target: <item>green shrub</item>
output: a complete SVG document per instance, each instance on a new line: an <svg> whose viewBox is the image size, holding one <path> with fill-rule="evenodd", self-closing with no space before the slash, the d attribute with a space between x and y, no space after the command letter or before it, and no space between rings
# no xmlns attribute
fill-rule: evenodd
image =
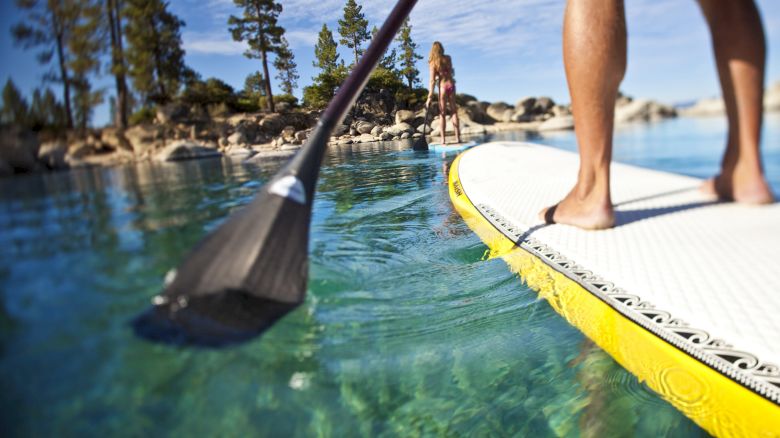
<svg viewBox="0 0 780 438"><path fill-rule="evenodd" d="M205 81L196 80L191 82L183 92L181 98L184 103L204 105L225 104L233 108L237 101L237 97L232 87L219 79L214 78L210 78Z"/></svg>
<svg viewBox="0 0 780 438"><path fill-rule="evenodd" d="M154 121L156 117L156 108L149 106L144 106L137 111L130 115L129 120L129 125L135 125Z"/></svg>

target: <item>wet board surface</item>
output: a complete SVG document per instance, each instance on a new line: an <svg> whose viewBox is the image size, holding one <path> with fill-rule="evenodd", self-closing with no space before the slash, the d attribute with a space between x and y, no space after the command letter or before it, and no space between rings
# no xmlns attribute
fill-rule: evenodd
<svg viewBox="0 0 780 438"><path fill-rule="evenodd" d="M430 151L441 152L456 152L465 150L475 146L478 144L475 140L463 143L449 143L445 145L438 143L429 143L428 147Z"/></svg>
<svg viewBox="0 0 780 438"><path fill-rule="evenodd" d="M701 179L612 163L612 191L617 223L612 230L586 231L560 224L546 225L538 218L538 211L563 199L575 182L579 161L576 154L527 143L501 142L479 145L460 155L451 167L450 196L461 215L493 250L500 246L490 233L495 232L550 269L545 280L531 279L530 284L566 277L563 282L573 281L580 292L598 300L599 314L587 314L564 302L573 296L554 283L546 297L553 307L620 362L710 432L722 434L726 414L734 426L760 428L739 430L759 433L780 431L780 302L780 204L761 207L719 202L699 192ZM608 316L626 322L588 331ZM749 399L767 419L747 417L748 404ZM526 260L513 265L511 256L504 259L519 273L529 266ZM695 409L681 395L699 391ZM651 346L641 350L633 336L648 337ZM674 364L662 365L667 353L676 358ZM670 370L682 370L678 377L669 377Z"/></svg>

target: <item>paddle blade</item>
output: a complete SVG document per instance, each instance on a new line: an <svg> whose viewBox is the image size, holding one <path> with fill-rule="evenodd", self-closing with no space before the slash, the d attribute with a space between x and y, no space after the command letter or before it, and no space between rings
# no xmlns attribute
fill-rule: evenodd
<svg viewBox="0 0 780 438"><path fill-rule="evenodd" d="M288 190L285 197L279 194L280 181L294 177L289 176L276 179L263 188L251 203L235 214L194 248L176 272L169 275L164 292L153 299L154 308L135 319L133 325L138 335L155 341L213 346L238 342L259 335L275 321L301 303L305 297L308 269L307 257L310 216L311 209L302 191ZM282 188L290 186L281 183Z"/></svg>

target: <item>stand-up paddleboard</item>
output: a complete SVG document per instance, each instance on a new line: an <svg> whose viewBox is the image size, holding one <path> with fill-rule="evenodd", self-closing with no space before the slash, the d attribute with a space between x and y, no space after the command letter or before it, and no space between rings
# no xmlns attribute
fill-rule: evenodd
<svg viewBox="0 0 780 438"><path fill-rule="evenodd" d="M428 146L429 151L440 152L459 152L472 147L476 146L478 143L475 141L471 141L467 142L442 144L440 143L430 143Z"/></svg>
<svg viewBox="0 0 780 438"><path fill-rule="evenodd" d="M612 194L616 209L616 227L602 231L586 231L564 225L546 225L536 217L540 210L561 200L575 183L579 158L570 152L524 143L488 143L468 150L456 158L449 173L450 195L454 206L480 238L556 310L626 368L693 420L714 435L777 436L780 432L780 218L780 204L760 207L715 202L699 192L700 179L618 164L612 164Z"/></svg>

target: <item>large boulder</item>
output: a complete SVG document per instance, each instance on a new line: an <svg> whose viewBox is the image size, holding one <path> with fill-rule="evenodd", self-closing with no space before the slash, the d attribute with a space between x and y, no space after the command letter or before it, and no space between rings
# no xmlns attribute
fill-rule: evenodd
<svg viewBox="0 0 780 438"><path fill-rule="evenodd" d="M497 121L502 122L507 122L511 121L512 116L514 113L513 107L504 102L497 102L490 104L487 108L486 113L492 118Z"/></svg>
<svg viewBox="0 0 780 438"><path fill-rule="evenodd" d="M536 103L536 97L526 97L517 101L515 108L516 112L522 111L531 113Z"/></svg>
<svg viewBox="0 0 780 438"><path fill-rule="evenodd" d="M117 150L132 151L132 147L125 136L123 132L115 128L104 128L101 132L100 139L101 143L107 148L113 150Z"/></svg>
<svg viewBox="0 0 780 438"><path fill-rule="evenodd" d="M615 122L620 123L643 122L660 120L665 118L676 117L677 114L675 109L669 106L661 104L657 102L645 99L637 99L621 106L617 106L615 110Z"/></svg>
<svg viewBox="0 0 780 438"><path fill-rule="evenodd" d="M51 169L64 169L69 167L66 160L66 156L68 149L66 142L59 140L54 140L42 144L38 152L38 161L48 168Z"/></svg>
<svg viewBox="0 0 780 438"><path fill-rule="evenodd" d="M91 143L87 141L83 140L77 140L69 145L67 152L66 160L70 163L75 161L79 161L88 156L95 154L97 151Z"/></svg>
<svg viewBox="0 0 780 438"><path fill-rule="evenodd" d="M376 125L370 122L366 121L358 121L355 126L356 129L359 134L370 134Z"/></svg>
<svg viewBox="0 0 780 438"><path fill-rule="evenodd" d="M551 111L555 104L551 98L547 97L540 97L536 99L533 108L533 112L536 114L545 114Z"/></svg>
<svg viewBox="0 0 780 438"><path fill-rule="evenodd" d="M0 128L0 161L5 163L5 168L11 168L18 172L26 172L38 170L40 166L37 160L40 145L37 136L33 133L25 129L14 126L9 126Z"/></svg>
<svg viewBox="0 0 780 438"><path fill-rule="evenodd" d="M408 110L398 110L395 115L395 124L406 123L410 123L416 118L416 114L412 111Z"/></svg>
<svg viewBox="0 0 780 438"><path fill-rule="evenodd" d="M227 137L227 143L230 145L237 145L246 144L247 140L242 131L237 131Z"/></svg>
<svg viewBox="0 0 780 438"><path fill-rule="evenodd" d="M574 120L572 116L568 115L553 117L541 123L537 129L539 131L574 130Z"/></svg>
<svg viewBox="0 0 780 438"><path fill-rule="evenodd" d="M491 124L495 122L493 118L489 116L478 101L469 101L462 107L472 120L477 123L484 124Z"/></svg>
<svg viewBox="0 0 780 438"><path fill-rule="evenodd" d="M384 129L384 131L395 137L395 136L399 136L404 132L414 133L414 128L407 123L402 122L392 126Z"/></svg>
<svg viewBox="0 0 780 438"><path fill-rule="evenodd" d="M125 136L132 148L133 152L137 155L141 155L153 150L162 145L163 139L163 130L160 126L148 124L141 124L131 127L125 131Z"/></svg>
<svg viewBox="0 0 780 438"><path fill-rule="evenodd" d="M159 124L165 124L185 122L189 121L190 111L190 107L180 102L171 102L157 107L156 112L156 119Z"/></svg>
<svg viewBox="0 0 780 438"><path fill-rule="evenodd" d="M159 161L176 161L196 158L217 157L222 155L215 147L208 147L202 143L185 140L181 140L172 142L155 155L155 159Z"/></svg>

